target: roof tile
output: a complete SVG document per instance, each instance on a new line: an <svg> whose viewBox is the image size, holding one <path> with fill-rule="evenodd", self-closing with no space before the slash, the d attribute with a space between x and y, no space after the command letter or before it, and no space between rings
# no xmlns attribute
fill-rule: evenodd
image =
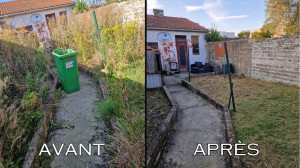
<svg viewBox="0 0 300 168"><path fill-rule="evenodd" d="M69 4L73 4L76 2L69 0L13 0L15 1L11 1L0 3L0 16L3 15L11 14L15 13L28 11L38 9L46 8L63 5Z"/></svg>
<svg viewBox="0 0 300 168"><path fill-rule="evenodd" d="M147 15L147 27L161 28L178 29L194 30L207 31L208 29L194 22L193 22L186 18L175 17L159 16Z"/></svg>

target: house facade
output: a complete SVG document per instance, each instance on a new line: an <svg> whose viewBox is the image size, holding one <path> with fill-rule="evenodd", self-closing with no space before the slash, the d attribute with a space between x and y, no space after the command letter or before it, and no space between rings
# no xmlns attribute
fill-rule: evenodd
<svg viewBox="0 0 300 168"><path fill-rule="evenodd" d="M192 64L196 62L200 62L205 63L206 51L205 47L206 43L204 36L208 33L208 29L204 28L204 27L185 18L173 17L164 16L163 10L153 9L153 15L147 15L147 45L152 48L160 50L161 56L161 64L163 70L168 70L168 64L173 63L177 64L177 70L181 71L185 71L188 67L188 63Z"/></svg>
<svg viewBox="0 0 300 168"><path fill-rule="evenodd" d="M59 16L70 16L72 9L76 2L69 0L15 0L11 1L0 3L0 19L5 23L13 27L17 30L20 28L24 28L27 32L34 31L37 33L41 41L41 42L50 41L50 35L48 27L48 23L51 19L55 19Z"/></svg>

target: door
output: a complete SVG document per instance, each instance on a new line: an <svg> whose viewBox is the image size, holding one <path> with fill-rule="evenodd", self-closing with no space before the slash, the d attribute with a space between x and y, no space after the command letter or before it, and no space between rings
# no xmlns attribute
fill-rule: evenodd
<svg viewBox="0 0 300 168"><path fill-rule="evenodd" d="M188 65L186 64L188 64L187 55L187 50L186 37L184 36L176 36L175 39L176 37L176 42L177 54L178 60L179 70L187 70Z"/></svg>
<svg viewBox="0 0 300 168"><path fill-rule="evenodd" d="M49 14L45 15L48 28L49 28L49 25L50 21L56 22L55 13L51 13L53 14Z"/></svg>

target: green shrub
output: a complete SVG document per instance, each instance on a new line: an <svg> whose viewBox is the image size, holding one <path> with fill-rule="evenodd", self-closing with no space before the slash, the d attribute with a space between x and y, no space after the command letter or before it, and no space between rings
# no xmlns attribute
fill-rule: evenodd
<svg viewBox="0 0 300 168"><path fill-rule="evenodd" d="M75 8L78 14L79 13L83 13L84 11L88 11L88 6L85 1L81 0L77 0L76 3Z"/></svg>
<svg viewBox="0 0 300 168"><path fill-rule="evenodd" d="M253 32L251 35L251 39L262 39L271 38L273 34L268 30L266 31L262 30L261 32Z"/></svg>
<svg viewBox="0 0 300 168"><path fill-rule="evenodd" d="M209 33L205 35L205 40L208 42L219 41L223 41L223 38L222 37L215 27L214 25L210 30L210 31Z"/></svg>

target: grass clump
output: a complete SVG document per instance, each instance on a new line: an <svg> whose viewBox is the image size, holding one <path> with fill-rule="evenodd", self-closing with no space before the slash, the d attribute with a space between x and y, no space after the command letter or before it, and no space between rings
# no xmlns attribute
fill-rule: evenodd
<svg viewBox="0 0 300 168"><path fill-rule="evenodd" d="M233 126L237 140L247 144L252 143L258 143L260 154L254 157L252 156L240 157L241 161L240 165L244 167L299 167L299 87L295 86L291 86L279 83L268 82L251 78L241 78L238 76L234 76L233 79L236 108L237 112L233 113L231 109ZM192 79L192 83L219 100L226 104L228 103L230 87L229 86L228 78L223 78L223 76L206 76Z"/></svg>
<svg viewBox="0 0 300 168"><path fill-rule="evenodd" d="M100 112L103 119L107 122L108 122L111 117L114 116L118 118L119 118L123 115L120 113L121 105L116 101L114 101L110 98L106 100L100 102L99 107L99 112Z"/></svg>

